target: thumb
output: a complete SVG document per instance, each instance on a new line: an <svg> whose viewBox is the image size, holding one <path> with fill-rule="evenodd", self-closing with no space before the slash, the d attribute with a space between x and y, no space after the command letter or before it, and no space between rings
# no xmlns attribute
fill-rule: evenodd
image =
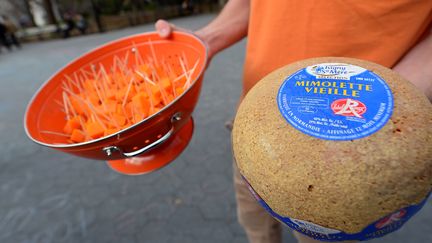
<svg viewBox="0 0 432 243"><path fill-rule="evenodd" d="M164 38L168 38L171 34L174 29L175 29L174 25L173 25L168 22L164 20L158 20L155 24L155 28L158 33L159 33L160 37Z"/></svg>

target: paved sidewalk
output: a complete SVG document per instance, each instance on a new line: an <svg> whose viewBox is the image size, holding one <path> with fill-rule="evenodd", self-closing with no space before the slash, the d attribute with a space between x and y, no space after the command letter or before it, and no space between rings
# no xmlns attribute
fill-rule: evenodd
<svg viewBox="0 0 432 243"><path fill-rule="evenodd" d="M194 136L188 147L178 159L163 169L145 176L124 176L111 171L102 161L94 161L60 153L34 144L26 137L22 123L25 107L31 96L48 77L72 59L102 43L131 34L153 30L152 24L128 29L61 40L55 40L24 45L23 49L8 53L4 51L0 54L0 145L0 243L35 242L87 242L91 243L100 242L124 243L145 242L156 243L171 242L175 243L192 242L246 242L245 235L236 220L234 196L232 185L230 134L224 127L224 122L233 117L240 90L240 83L245 40L214 58L206 74L199 104L194 114L195 126ZM415 243L432 242L432 203L430 199L423 210L399 232L372 242ZM176 25L196 29L212 19L215 15L201 15L173 20ZM295 242L286 229L284 242Z"/></svg>

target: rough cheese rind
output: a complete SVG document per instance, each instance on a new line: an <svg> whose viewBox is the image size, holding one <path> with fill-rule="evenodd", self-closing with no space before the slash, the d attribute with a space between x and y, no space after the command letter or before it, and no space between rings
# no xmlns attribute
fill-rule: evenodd
<svg viewBox="0 0 432 243"><path fill-rule="evenodd" d="M239 107L235 120L232 137L234 155L241 174L245 177L254 189L275 212L283 216L304 220L329 228L340 230L349 233L359 232L371 223L394 211L412 204L417 204L426 197L432 186L432 105L424 95L409 82L391 70L373 63L355 59L330 57L304 60L278 69L262 79L246 96ZM317 63L344 63L353 64L367 69L377 74L385 80L392 91L394 101L393 114L384 127L375 133L367 137L350 141L337 141L325 140L306 135L290 125L279 112L276 99L281 84L291 74L303 68Z"/></svg>

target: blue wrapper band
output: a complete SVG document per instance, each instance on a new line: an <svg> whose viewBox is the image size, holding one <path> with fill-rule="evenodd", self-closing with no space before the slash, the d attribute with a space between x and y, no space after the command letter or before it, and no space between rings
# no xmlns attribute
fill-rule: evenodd
<svg viewBox="0 0 432 243"><path fill-rule="evenodd" d="M404 223L405 223L423 207L432 191L425 197L425 199L418 204L405 207L390 214L372 223L358 233L352 234L346 233L342 231L331 229L305 221L282 216L272 210L269 206L255 191L243 176L242 177L247 184L250 191L254 197L265 210L269 212L272 216L292 229L317 240L331 242L352 240L363 241L381 237L397 230L401 228Z"/></svg>

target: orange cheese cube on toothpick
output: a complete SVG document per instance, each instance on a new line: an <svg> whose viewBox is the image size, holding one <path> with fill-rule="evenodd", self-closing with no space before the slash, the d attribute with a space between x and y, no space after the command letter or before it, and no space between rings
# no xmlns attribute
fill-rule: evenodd
<svg viewBox="0 0 432 243"><path fill-rule="evenodd" d="M172 84L169 78L163 78L161 81L162 86L165 91L171 93L172 93Z"/></svg>
<svg viewBox="0 0 432 243"><path fill-rule="evenodd" d="M80 143L78 142L84 142L85 140L85 136L82 131L78 130L79 129L74 129L71 134L70 139L74 142Z"/></svg>
<svg viewBox="0 0 432 243"><path fill-rule="evenodd" d="M94 139L101 137L104 135L104 129L101 124L100 124L97 122L88 122L86 125L86 129L88 133L89 136Z"/></svg>
<svg viewBox="0 0 432 243"><path fill-rule="evenodd" d="M110 128L106 130L105 129L104 136L107 136L115 133L119 131L119 129L117 128Z"/></svg>
<svg viewBox="0 0 432 243"><path fill-rule="evenodd" d="M132 98L132 101L135 108L136 106L136 109L140 114L141 117L145 117L148 116L150 107L150 103L147 97L146 97L147 95L141 92L140 92Z"/></svg>
<svg viewBox="0 0 432 243"><path fill-rule="evenodd" d="M115 121L115 125L121 127L126 124L126 118L121 114L116 113L112 115L112 117L114 120Z"/></svg>
<svg viewBox="0 0 432 243"><path fill-rule="evenodd" d="M63 130L66 134L70 134L72 133L74 129L79 129L81 128L80 121L78 116L75 116L68 120L67 120L66 124L63 129Z"/></svg>

